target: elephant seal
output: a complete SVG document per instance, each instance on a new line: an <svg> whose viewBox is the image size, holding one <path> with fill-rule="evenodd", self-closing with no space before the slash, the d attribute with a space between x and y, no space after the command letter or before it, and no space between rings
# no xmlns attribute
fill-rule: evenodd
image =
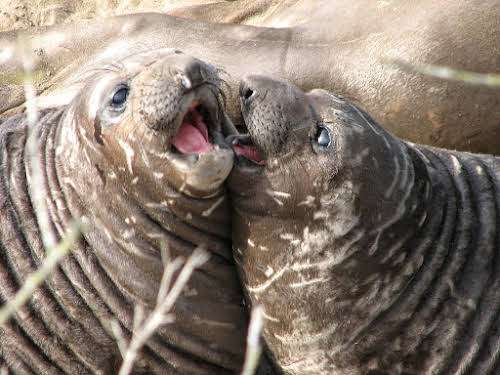
<svg viewBox="0 0 500 375"><path fill-rule="evenodd" d="M35 63L35 69L45 73L37 76L37 90L42 93L75 88L73 77L80 75L83 70L99 66L100 58L119 57L131 51L136 53L153 48L177 48L211 63L228 74L224 78L231 89L226 110L235 123L239 123L238 83L245 74L273 75L290 80L302 89L322 88L336 92L363 106L371 115L399 137L414 142L454 149L500 154L500 89L442 80L411 72L403 71L384 61L392 59L449 66L453 68L486 73L497 72L500 65L498 16L500 1L459 0L447 3L428 0L374 1L322 0L306 22L285 28L270 28L228 24L219 24L179 18L161 14L135 14L29 31L24 40L32 45L27 51ZM22 70L23 65L18 43L19 32L0 34L0 70L7 78ZM23 103L23 89L21 84L4 84L0 83L0 113ZM72 97L63 91L59 100Z"/></svg>
<svg viewBox="0 0 500 375"><path fill-rule="evenodd" d="M265 342L279 367L287 374L491 374L498 372L500 343L500 234L498 227L500 216L500 158L489 155L462 153L403 142L386 131L354 104L323 90L312 90L306 94L288 82L260 76L248 76L240 85L243 116L250 136L229 137L238 156L228 180L233 210L233 249L245 291L251 303L264 305L267 320L264 329Z"/></svg>
<svg viewBox="0 0 500 375"><path fill-rule="evenodd" d="M235 129L223 113L220 79L212 66L174 50L166 49L134 54L96 69L81 90L68 105L40 111L38 122L29 130L25 113L11 118L0 127L0 278L0 294L2 302L10 300L28 275L40 265L46 251L41 243L38 213L33 211L33 169L27 161L33 153L24 146L33 138L38 141L43 185L46 191L51 233L60 240L74 219L85 220L90 226L57 271L34 294L30 303L0 329L1 362L13 373L62 374L116 374L121 358L109 324L116 318L128 334L132 330L134 305L141 303L149 312L155 304L163 267L160 257L161 244L166 242L172 255L188 256L197 245L204 244L211 253L210 261L195 272L174 308L175 322L164 327L148 342L140 357L135 373L176 374L229 374L241 368L245 349L247 314L231 252L229 202L223 182L233 166L233 152L222 140Z"/></svg>

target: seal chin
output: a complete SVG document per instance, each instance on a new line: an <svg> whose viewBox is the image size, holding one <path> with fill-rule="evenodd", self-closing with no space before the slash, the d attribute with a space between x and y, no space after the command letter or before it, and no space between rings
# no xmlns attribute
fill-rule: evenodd
<svg viewBox="0 0 500 375"><path fill-rule="evenodd" d="M189 99L187 110L181 111L178 117L178 130L172 140L170 149L165 156L169 164L176 172L177 178L173 182L179 190L193 197L209 197L216 194L231 171L234 161L234 153L224 141L224 135L234 134L236 130L230 119L226 115L222 109L218 99L209 88L203 88L197 94L195 100Z"/></svg>

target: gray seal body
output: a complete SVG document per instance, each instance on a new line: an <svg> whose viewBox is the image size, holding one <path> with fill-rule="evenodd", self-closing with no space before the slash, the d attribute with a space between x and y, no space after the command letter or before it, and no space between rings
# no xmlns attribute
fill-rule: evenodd
<svg viewBox="0 0 500 375"><path fill-rule="evenodd" d="M424 144L459 150L500 154L500 92L497 88L441 79L399 69L392 60L447 66L455 69L484 73L498 73L500 58L498 51L500 1L459 0L448 2L400 0L396 2L386 1L359 0L354 3L349 0L302 0L299 4L309 4L310 11L296 10L304 22L290 27L272 28L205 22L174 17L160 13L134 14L100 20L84 20L74 25L60 25L52 28L0 34L0 64L4 79L0 81L0 113L22 103L23 89L21 84L9 84L9 78L23 71L23 55L19 46L19 35L27 35L23 39L32 46L26 52L35 64L37 87L40 93L76 85L68 77L99 65L100 59L157 48L176 48L209 62L228 74L224 77L230 88L226 109L235 123L239 122L238 83L245 74L272 75L289 80L302 89L322 88L340 94L366 109L373 117L400 138ZM214 21L213 15L228 15L221 20L236 22L241 19L236 8L246 8L250 15L259 15L259 9L269 9L266 13L287 14L282 2L269 6L269 1L244 1L209 4L191 15ZM60 100L69 96L65 92Z"/></svg>
<svg viewBox="0 0 500 375"><path fill-rule="evenodd" d="M247 316L231 253L229 204L223 182L233 166L233 152L221 142L223 132L230 132L231 125L224 116L221 103L220 79L212 66L173 50L156 50L129 56L95 69L69 105L42 111L29 136L26 114L14 116L0 126L0 298L3 303L11 299L30 273L38 267L47 254L40 237L39 218L32 205L33 190L44 187L52 234L58 239L62 238L73 220L84 220L89 226L83 237L33 297L0 331L0 362L15 374L116 374L122 360L111 330L111 320L116 319L128 335L132 331L134 306L143 305L148 313L154 306L163 269L160 253L161 244L166 242L172 256L189 256L196 246L205 244L211 255L210 260L195 272L174 307L175 322L162 327L143 349L135 373L188 374L211 374L232 373L241 368L245 347ZM34 140L38 141L42 186L34 186L32 165L28 161L35 155L24 146Z"/></svg>
<svg viewBox="0 0 500 375"><path fill-rule="evenodd" d="M498 372L500 343L500 268L499 255L500 159L489 155L463 153L406 143L391 135L356 106L323 90L314 90L306 94L290 83L260 76L249 76L242 81L240 88L242 111L250 137L230 137L238 157L228 181L233 205L233 249L247 296L252 305L262 304L265 310L264 338L272 357L285 374L494 374Z"/></svg>

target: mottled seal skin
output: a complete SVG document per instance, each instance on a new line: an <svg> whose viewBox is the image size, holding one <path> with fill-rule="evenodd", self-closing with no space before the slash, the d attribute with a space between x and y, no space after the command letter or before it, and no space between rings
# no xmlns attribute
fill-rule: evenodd
<svg viewBox="0 0 500 375"><path fill-rule="evenodd" d="M61 374L115 374L122 361L110 327L112 319L117 319L127 333L132 330L134 305L141 304L149 311L154 305L163 269L160 253L161 242L166 242L173 256L188 256L197 245L204 244L210 252L211 259L194 273L173 311L176 317L175 323L163 327L147 344L136 367L136 373L187 374L213 374L232 373L241 368L245 347L247 315L231 252L230 239L230 212L224 182L233 165L233 151L221 142L222 132L229 134L232 130L222 110L220 80L214 67L174 50L157 50L130 56L95 70L85 85L69 105L39 112L39 119L29 137L26 117L18 114L0 127L0 278L0 295L3 303L12 298L28 274L37 268L46 255L39 234L38 217L32 206L32 170L27 161L31 155L25 146L30 136L38 139L43 168L41 172L51 223L51 231L59 240L75 218L90 224L82 240L73 246L71 254L63 260L58 270L35 292L31 301L0 332L1 361L12 373ZM181 125L195 131L185 124L187 117L202 114L208 130L207 152L180 153L171 146L179 143Z"/></svg>
<svg viewBox="0 0 500 375"><path fill-rule="evenodd" d="M262 304L265 309L265 341L277 365L288 374L497 374L499 369L500 331L500 244L498 226L500 218L500 159L489 155L456 152L403 142L390 134L356 106L323 90L313 90L306 94L290 83L260 76L248 76L240 85L242 110L250 137L229 137L239 156L228 179L233 209L233 250L247 296L253 305Z"/></svg>
<svg viewBox="0 0 500 375"><path fill-rule="evenodd" d="M177 48L211 63L228 74L224 78L231 89L226 108L234 123L239 123L238 83L245 74L274 75L291 81L302 89L323 88L340 94L361 105L378 121L397 136L409 141L453 149L500 154L500 89L439 79L399 69L386 60L397 59L412 62L442 65L457 69L481 72L498 72L500 57L498 52L500 0L458 0L451 2L400 0L375 1L371 0L320 0L311 5L306 22L289 27L271 28L203 22L158 14L136 14L39 30L30 30L25 38L32 44L27 53L32 57L36 68L47 73L37 76L37 88L41 93L64 87L75 88L74 82L65 79L89 67L99 66L99 59L157 48ZM10 74L23 69L23 60L18 47L20 32L0 34L0 72ZM23 102L23 84L9 85L0 83L0 113ZM238 8L238 1L212 5L227 9ZM273 1L273 10L282 6ZM61 99L71 97L64 92ZM265 8L269 2L259 2Z"/></svg>

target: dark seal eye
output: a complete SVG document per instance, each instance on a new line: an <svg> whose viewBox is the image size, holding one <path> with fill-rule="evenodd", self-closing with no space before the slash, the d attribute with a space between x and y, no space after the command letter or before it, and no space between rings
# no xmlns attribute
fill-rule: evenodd
<svg viewBox="0 0 500 375"><path fill-rule="evenodd" d="M112 96L111 103L112 106L118 108L122 107L125 103L128 97L129 89L126 85L121 85L117 87Z"/></svg>
<svg viewBox="0 0 500 375"><path fill-rule="evenodd" d="M324 126L319 126L316 133L315 138L317 144L322 147L328 147L331 143L331 138L330 133L327 128L323 127Z"/></svg>
<svg viewBox="0 0 500 375"><path fill-rule="evenodd" d="M101 121L103 126L110 126L116 123L121 118L127 107L128 98L130 89L128 85L122 83L114 86L113 90L108 92L108 96L103 103L101 108L99 112L99 118Z"/></svg>

